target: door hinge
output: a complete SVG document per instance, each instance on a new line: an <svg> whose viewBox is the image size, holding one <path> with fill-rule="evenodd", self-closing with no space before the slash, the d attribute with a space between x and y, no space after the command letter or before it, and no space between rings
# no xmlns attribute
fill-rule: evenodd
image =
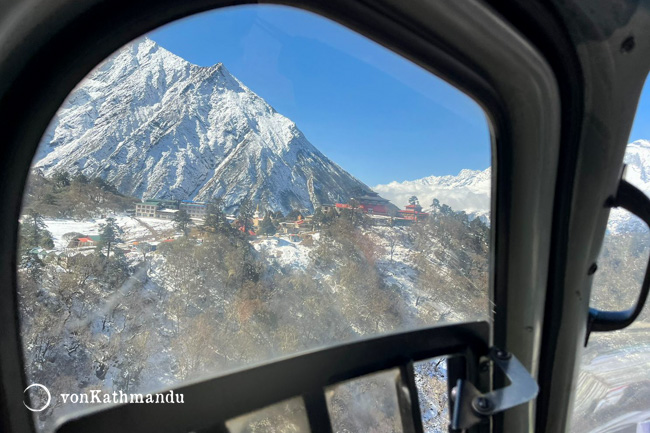
<svg viewBox="0 0 650 433"><path fill-rule="evenodd" d="M489 358L493 361L494 365L502 371L511 383L509 386L483 394L469 381L460 378L452 391L453 407L451 426L453 430L463 430L471 428L486 418L511 408L530 401L536 397L539 389L536 381L513 354L494 347L490 349Z"/></svg>

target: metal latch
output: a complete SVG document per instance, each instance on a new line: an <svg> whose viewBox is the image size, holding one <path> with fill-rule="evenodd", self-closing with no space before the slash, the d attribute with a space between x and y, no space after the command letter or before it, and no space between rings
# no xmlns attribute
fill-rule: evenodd
<svg viewBox="0 0 650 433"><path fill-rule="evenodd" d="M452 390L453 408L451 427L456 430L464 430L470 428L490 416L527 402L535 398L538 392L538 384L516 357L510 353L494 347L490 350L489 356L496 366L501 369L511 383L509 386L483 394L469 381L462 379L458 379L457 384Z"/></svg>

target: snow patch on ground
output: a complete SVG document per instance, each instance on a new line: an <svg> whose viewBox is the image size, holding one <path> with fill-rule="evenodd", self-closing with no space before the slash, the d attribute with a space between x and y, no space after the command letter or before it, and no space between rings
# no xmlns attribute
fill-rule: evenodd
<svg viewBox="0 0 650 433"><path fill-rule="evenodd" d="M136 241L156 241L160 236L174 230L174 225L173 221L150 218L135 218L125 215L114 216L116 223L123 231L121 238L124 243ZM64 235L75 232L80 233L87 236L98 235L100 231L101 225L106 223L106 219L91 219L85 220L63 219L43 219L47 229L52 235L56 250L62 250L66 248L69 241L64 239Z"/></svg>
<svg viewBox="0 0 650 433"><path fill-rule="evenodd" d="M254 247L257 251L266 253L270 258L283 267L290 267L304 270L310 263L309 253L311 249L303 245L299 242L292 242L279 237L269 237L254 242Z"/></svg>
<svg viewBox="0 0 650 433"><path fill-rule="evenodd" d="M68 242L63 239L63 236L68 233L77 232L86 235L97 235L99 232L99 228L98 223L94 220L84 221L80 221L64 219L44 219L47 229L52 235L56 251L57 250L61 250L65 248Z"/></svg>

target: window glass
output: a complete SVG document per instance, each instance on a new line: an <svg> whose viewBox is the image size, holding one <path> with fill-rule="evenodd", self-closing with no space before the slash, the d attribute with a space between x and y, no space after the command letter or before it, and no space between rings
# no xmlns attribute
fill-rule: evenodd
<svg viewBox="0 0 650 433"><path fill-rule="evenodd" d="M444 323L488 319L490 309L488 295L488 244L491 173L489 129L483 112L470 98L426 71L344 27L309 13L278 6L247 6L209 12L173 23L130 43L105 60L76 87L54 117L36 153L24 198L17 267L22 334L28 382L45 385L53 396L49 406L34 414L39 430L50 431L61 416L99 404L91 396L99 392L102 403L114 403L113 395L152 392L275 358L364 337ZM446 424L446 397L425 397L428 432ZM419 367L420 394L443 389L446 368ZM260 415L231 421L234 431L257 431L271 421ZM268 416L299 427L297 408L279 405ZM29 404L39 406L40 387ZM394 419L388 411L376 419Z"/></svg>
<svg viewBox="0 0 650 433"><path fill-rule="evenodd" d="M642 313L632 325L625 329L613 332L591 334L588 345L583 352L577 386L571 432L650 432L650 311L647 303ZM603 310L617 311L629 309L636 303L644 277L650 254L650 231L640 219L623 209L613 209L610 214L607 230L598 261L598 269L594 277L590 306ZM650 86L646 81L625 157L625 179L650 196L650 91Z"/></svg>
<svg viewBox="0 0 650 433"><path fill-rule="evenodd" d="M449 411L447 373L447 359L443 357L418 362L414 364L415 380L418 392L419 404L424 430L427 432L443 432L448 431L448 426L450 422L449 415Z"/></svg>
<svg viewBox="0 0 650 433"><path fill-rule="evenodd" d="M257 411L229 420L226 424L229 433L272 433L276 432L299 433L310 433L309 423L304 405L301 398L293 398L293 399L278 403Z"/></svg>
<svg viewBox="0 0 650 433"><path fill-rule="evenodd" d="M329 388L326 393L326 397L328 408L332 422L333 431L341 432L360 433L369 431L387 433L404 433L398 398L398 392L402 383L399 371L395 369L340 383Z"/></svg>

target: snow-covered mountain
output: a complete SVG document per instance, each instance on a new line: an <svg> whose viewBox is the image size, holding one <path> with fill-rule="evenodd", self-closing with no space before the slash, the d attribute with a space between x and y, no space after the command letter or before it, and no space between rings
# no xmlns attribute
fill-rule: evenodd
<svg viewBox="0 0 650 433"><path fill-rule="evenodd" d="M431 176L412 181L396 182L374 186L374 190L397 205L402 207L408 203L408 198L414 195L418 197L422 206L426 208L430 207L435 197L443 204L448 204L454 211L464 211L471 216L475 216L489 219L491 180L491 169L481 171L462 169L457 176ZM638 140L627 145L624 161L627 167L625 174L625 179L650 196L650 140ZM617 209L611 209L608 230L615 233L643 230L648 230L642 221L625 210Z"/></svg>
<svg viewBox="0 0 650 433"><path fill-rule="evenodd" d="M446 204L456 211L464 211L471 216L489 218L491 181L491 169L487 167L484 171L464 169L456 176L449 175L445 176L431 176L416 180L400 182L395 181L388 184L378 185L373 188L378 193L400 207L407 205L409 197L414 195L418 197L420 203L425 209L431 207L434 198L438 199L442 204Z"/></svg>
<svg viewBox="0 0 650 433"><path fill-rule="evenodd" d="M626 180L641 190L650 197L650 140L638 140L628 144L624 160L626 167L624 176ZM641 220L622 209L611 209L608 225L608 230L613 232L648 231L647 227Z"/></svg>
<svg viewBox="0 0 650 433"><path fill-rule="evenodd" d="M260 97L245 86L220 63L210 67L193 65L146 38L126 46L99 65L71 94L57 114L44 137L34 162L47 176L59 170L106 178L123 193L139 197L208 200L220 196L231 211L246 197L272 210L288 211L293 208L312 209L320 203L335 201L338 196L349 197L356 191L370 189L330 160L313 146L291 120L278 113Z"/></svg>

